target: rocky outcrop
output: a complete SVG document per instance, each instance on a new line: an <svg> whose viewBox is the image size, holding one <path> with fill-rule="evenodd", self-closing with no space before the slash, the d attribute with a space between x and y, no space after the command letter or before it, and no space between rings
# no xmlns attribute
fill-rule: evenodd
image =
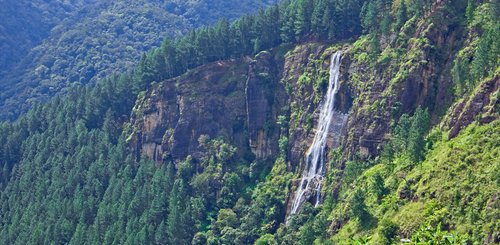
<svg viewBox="0 0 500 245"><path fill-rule="evenodd" d="M143 154L159 163L165 160L179 161L191 155L195 158L201 154L198 141L200 135L206 135L210 137L223 137L234 143L238 147L240 155L247 149L245 132L246 118L245 81L247 80L246 69L249 59L216 62L193 70L182 76L162 82L154 87L139 99L134 109L131 123L133 131L129 139L130 144L135 148L138 155Z"/></svg>
<svg viewBox="0 0 500 245"><path fill-rule="evenodd" d="M401 34L397 37L382 38L381 45L382 53L370 59L369 39L362 38L350 48L344 60L345 64L345 77L355 98L351 114L347 123L348 133L343 145L346 158L358 157L365 158L370 158L378 155L381 149L381 143L390 138L390 127L403 114L412 114L419 106L428 108L433 123L438 123L448 107L453 100L453 96L450 92L452 81L449 75L453 62L454 54L461 46L460 37L464 32L453 23L445 20L449 10L440 5L436 5L427 15L436 21L410 22L401 30Z"/></svg>
<svg viewBox="0 0 500 245"><path fill-rule="evenodd" d="M468 96L455 104L450 110L450 115L445 120L442 126L443 129L449 129L450 131L448 136L450 139L456 137L460 131L477 119L480 123L488 123L500 119L498 107L500 106L499 96L500 86L500 75L496 75L495 77L485 80L472 95Z"/></svg>
<svg viewBox="0 0 500 245"><path fill-rule="evenodd" d="M239 155L248 159L249 151L258 159L263 160L277 156L279 132L276 126L276 119L284 100L283 89L278 82L279 66L270 52L263 52L253 59L245 58L235 60L215 62L195 69L179 77L167 80L156 85L139 99L133 111L129 141L129 145L134 148L138 158L142 155L154 160L159 164L164 161L180 161L191 155L195 160L202 156L203 151L199 146L198 138L202 135L206 135L212 138L222 137L233 145L237 147Z"/></svg>

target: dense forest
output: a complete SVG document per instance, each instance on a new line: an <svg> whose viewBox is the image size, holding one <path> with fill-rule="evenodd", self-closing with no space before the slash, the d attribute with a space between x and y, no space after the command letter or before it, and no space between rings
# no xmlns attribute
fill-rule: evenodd
<svg viewBox="0 0 500 245"><path fill-rule="evenodd" d="M148 0L128 2L124 1L60 1L56 0L46 1L8 1L2 4L0 30L0 46L4 51L0 57L0 107L0 119L14 119L21 113L26 111L35 101L44 101L58 93L65 93L72 85L92 83L116 73L123 72L133 67L144 52L159 46L165 37L171 38L185 34L191 29L216 22L219 18L234 19L246 13L254 12L275 2L274 0L214 1L152 1Z"/></svg>
<svg viewBox="0 0 500 245"><path fill-rule="evenodd" d="M37 103L15 121L0 123L0 244L397 244L403 242L414 244L492 244L500 242L500 204L498 199L500 180L500 122L499 118L500 6L498 1L465 0L453 1L403 0L284 0L278 4L232 21L223 18L210 26L189 31L179 30L180 37L165 37L160 46L146 52L131 71L103 75L94 83L79 82L46 103ZM263 130L278 148L276 153L264 159L240 147L240 142L230 135L241 130L248 139L251 129L250 121L235 123L229 133L197 137L197 154L178 159L166 153L160 158L151 158L134 146L133 137L139 130L135 122L151 113L141 107L143 103L157 103L152 98L163 89L188 87L192 94L183 95L194 101L205 96L215 97L211 90L202 86L203 74L226 62L236 67L218 79L234 90L223 91L229 98L238 87L237 71L241 66L247 79L245 94L254 69L269 107L278 107L264 119ZM289 199L296 187L302 165L293 161L294 142L310 142L295 135L313 133L315 110L326 90L327 73L323 61L333 50L345 50L342 63L345 97L356 97L345 104L352 104L346 111L350 117L339 147L330 149L323 191L325 196L318 208L306 201L295 215L288 212ZM204 18L204 11L185 12L189 5L203 1L171 2L164 7L173 14L185 13L196 22ZM273 64L258 65L268 56L282 70L301 75L271 74ZM94 77L61 68L67 79L90 80ZM356 133L362 129L381 136L375 140L365 139ZM152 42L137 50L153 47L158 38L146 35L139 42ZM82 47L90 59L108 52L90 51ZM184 78L201 83L181 84ZM238 15L232 12L221 15L232 18ZM81 32L91 27L82 22ZM189 103L176 102L179 108ZM47 80L58 84L57 77ZM160 131L160 138L170 133ZM137 36L132 31L130 40Z"/></svg>
<svg viewBox="0 0 500 245"><path fill-rule="evenodd" d="M65 3L61 1L54 1L50 2L44 1L21 1L7 0L2 2L2 7L0 10L0 15L2 19L0 26L0 43L3 53L0 57L0 69L3 74L25 56L30 49L35 46L48 36L52 27L81 8L84 1L73 1L70 3Z"/></svg>

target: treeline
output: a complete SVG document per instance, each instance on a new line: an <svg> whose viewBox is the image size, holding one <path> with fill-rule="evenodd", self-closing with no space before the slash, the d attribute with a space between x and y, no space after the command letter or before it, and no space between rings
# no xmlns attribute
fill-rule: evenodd
<svg viewBox="0 0 500 245"><path fill-rule="evenodd" d="M16 122L0 124L0 244L190 244L248 244L256 241L260 244L268 244L277 241L284 244L310 244L317 238L327 243L330 222L326 213L307 204L301 213L291 218L287 227L281 225L284 221L285 201L292 176L286 170L286 162L279 156L269 176L262 163L238 159L234 153L236 149L224 139L199 138L205 153L200 159L186 159L175 165L168 161L159 167L144 158L138 163L127 148L125 126L138 94L156 82L179 75L197 66L213 61L241 57L283 44L314 40L323 41L336 41L352 38L364 32L382 34L386 27L393 31L399 30L406 20L429 9L427 4L421 8L407 7L404 3L397 5L393 1L287 0L278 5L232 22L221 20L215 26L198 29L181 38L165 41L160 48L154 50L144 56L134 71L102 80L94 86L74 87L68 95L57 98L45 105L37 105ZM424 138L428 125L428 113L419 109L412 117L403 116L397 125L389 153L404 152L406 158L419 163L425 155ZM355 192L348 204L353 207L352 218L365 217L367 210L362 192ZM380 178L375 178L375 192L382 197L388 194ZM325 201L325 210L333 209L333 199ZM389 6L397 6L395 13L384 14Z"/></svg>
<svg viewBox="0 0 500 245"><path fill-rule="evenodd" d="M248 55L286 43L295 43L308 40L328 41L348 39L361 34L360 11L363 5L363 0L344 1L330 0L300 0L294 1L288 0L262 11L257 14L243 17L231 23L226 20L221 20L213 26L199 29L190 32L182 38L164 41L160 48L153 51L148 55L143 56L139 66L144 72L145 81L159 81L182 74L188 70L206 63L224 59L237 58Z"/></svg>
<svg viewBox="0 0 500 245"><path fill-rule="evenodd" d="M219 18L227 18L233 20L247 13L255 13L261 8L269 6L276 0L205 0L189 1L167 0L138 0L129 2L92 1L76 0L71 2L34 0L27 3L9 0L0 8L0 47L3 51L0 60L0 119L14 119L29 109L32 104L25 101L45 101L57 94L66 92L72 83L93 84L115 72L122 72L134 67L143 53L161 45L163 37L178 37L197 27L214 24Z"/></svg>

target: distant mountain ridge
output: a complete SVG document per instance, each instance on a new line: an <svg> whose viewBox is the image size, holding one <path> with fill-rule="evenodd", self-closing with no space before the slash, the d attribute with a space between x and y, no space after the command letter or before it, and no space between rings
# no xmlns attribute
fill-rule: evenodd
<svg viewBox="0 0 500 245"><path fill-rule="evenodd" d="M64 19L75 14L78 10L83 8L82 4L93 5L103 1L72 1L71 3L59 1L47 1L35 0L31 1L1 0L0 16L2 20L0 23L0 47L2 51L0 58L0 73L4 73L26 55L30 49L39 44L49 35L52 28Z"/></svg>
<svg viewBox="0 0 500 245"><path fill-rule="evenodd" d="M184 34L190 29L215 22L219 18L233 19L248 12L254 12L273 3L278 0L208 1L179 1L175 0L167 1L142 0L138 1L57 1L18 1L6 0L0 13L0 17L3 21L0 25L0 46L5 52L0 57L0 120L13 119L30 107L34 101L45 101L55 94L66 91L68 87L75 83L84 84L104 78L114 73L121 72L129 68L138 61L142 54L151 48L159 45L165 37L172 37ZM27 15L20 19L19 15Z"/></svg>

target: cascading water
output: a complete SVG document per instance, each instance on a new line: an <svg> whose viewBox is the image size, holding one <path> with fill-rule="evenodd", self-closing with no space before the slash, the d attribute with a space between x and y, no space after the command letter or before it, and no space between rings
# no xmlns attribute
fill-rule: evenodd
<svg viewBox="0 0 500 245"><path fill-rule="evenodd" d="M327 93L322 105L317 129L312 144L308 150L306 156L306 165L303 171L301 181L296 193L294 201L291 208L291 214L295 214L304 201L308 200L314 193L316 193L314 203L316 207L320 202L321 195L320 193L324 175L326 153L325 151L328 134L334 113L335 97L339 89L339 74L341 55L340 51L331 56L329 84Z"/></svg>

